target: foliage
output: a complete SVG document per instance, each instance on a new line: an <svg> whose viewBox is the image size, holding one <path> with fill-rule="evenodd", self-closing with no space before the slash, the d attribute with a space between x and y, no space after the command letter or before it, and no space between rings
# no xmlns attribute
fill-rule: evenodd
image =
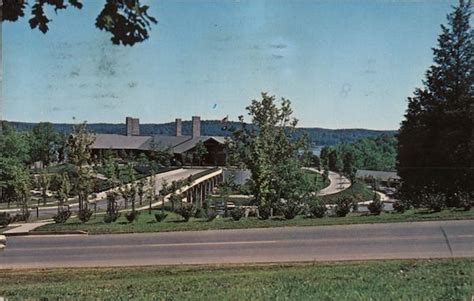
<svg viewBox="0 0 474 301"><path fill-rule="evenodd" d="M7 226L11 223L12 219L9 213L7 212L0 212L0 227L5 227Z"/></svg>
<svg viewBox="0 0 474 301"><path fill-rule="evenodd" d="M188 203L183 203L174 211L178 214L181 215L185 222L188 222L190 218L194 216L196 211L196 208L194 204Z"/></svg>
<svg viewBox="0 0 474 301"><path fill-rule="evenodd" d="M301 211L302 208L300 203L296 200L280 200L276 205L276 209L278 209L278 211L282 213L286 220L287 219L292 219L296 217Z"/></svg>
<svg viewBox="0 0 474 301"><path fill-rule="evenodd" d="M47 192L50 187L51 180L51 176L47 174L43 173L36 177L37 184L38 186L41 190L41 194L43 202L43 205L46 205L47 199L48 197Z"/></svg>
<svg viewBox="0 0 474 301"><path fill-rule="evenodd" d="M119 210L119 206L117 204L117 200L120 194L114 191L110 191L106 193L107 205L106 213L104 217L104 222L108 223L115 222L120 216Z"/></svg>
<svg viewBox="0 0 474 301"><path fill-rule="evenodd" d="M169 214L162 213L164 212L158 212L160 213L155 213L155 218L157 222L161 222L165 220L168 215Z"/></svg>
<svg viewBox="0 0 474 301"><path fill-rule="evenodd" d="M245 209L240 207L235 207L237 208L232 209L230 213L233 220L236 221L240 220L245 214Z"/></svg>
<svg viewBox="0 0 474 301"><path fill-rule="evenodd" d="M311 200L308 205L308 210L311 217L321 218L325 216L327 211L327 208L319 199L315 198Z"/></svg>
<svg viewBox="0 0 474 301"><path fill-rule="evenodd" d="M353 199L345 197L347 198L340 198L337 202L335 208L335 214L339 217L343 217L345 216L350 212L352 204L352 200Z"/></svg>
<svg viewBox="0 0 474 301"><path fill-rule="evenodd" d="M196 218L205 218L206 216L206 212L204 208L198 208L197 207L196 212L194 216Z"/></svg>
<svg viewBox="0 0 474 301"><path fill-rule="evenodd" d="M31 134L31 157L32 161L41 161L44 165L48 165L52 162L56 161L59 157L59 152L62 148L60 136L56 131L51 123L47 122L40 122L33 127Z"/></svg>
<svg viewBox="0 0 474 301"><path fill-rule="evenodd" d="M57 214L53 216L53 219L55 222L56 223L62 224L66 222L70 217L72 213L71 212L69 209L59 209Z"/></svg>
<svg viewBox="0 0 474 301"><path fill-rule="evenodd" d="M90 220L91 216L92 216L93 212L92 210L86 207L86 208L81 209L79 210L77 215L79 219L82 223L85 223Z"/></svg>
<svg viewBox="0 0 474 301"><path fill-rule="evenodd" d="M398 143L397 156L398 161L397 170L402 182L401 193L406 199L416 200L419 192L427 190L434 194L444 194L449 199L451 195L460 192L471 192L474 175L474 104L474 71L474 46L471 26L472 2L462 0L447 17L448 25L441 25L441 33L438 38L438 45L433 50L433 56L434 64L427 70L423 87L415 89L413 97L408 98L408 107L398 135ZM424 200L434 210L439 210L442 202L439 196L433 195L432 201Z"/></svg>
<svg viewBox="0 0 474 301"><path fill-rule="evenodd" d="M130 223L136 220L138 217L140 213L139 211L134 211L135 210L125 213L125 216L128 222L130 222Z"/></svg>
<svg viewBox="0 0 474 301"><path fill-rule="evenodd" d="M151 23L156 24L157 20L148 14L149 6L140 4L140 0L106 0L103 8L97 17L95 25L98 29L107 31L112 34L111 40L114 44L133 45L149 38L148 32L151 28ZM47 5L51 6L56 13L60 10L68 9L69 5L78 9L82 9L83 5L81 0L40 0L34 1L31 6L28 5L28 0L22 1L12 0L10 1L4 1L2 21L4 20L14 22L20 18L25 16L25 11L27 6L31 7L31 16L29 20L29 24L32 29L38 28L42 33L46 33L49 29L49 24L52 20L48 18L45 12Z"/></svg>
<svg viewBox="0 0 474 301"><path fill-rule="evenodd" d="M241 123L239 128L233 130L233 138L229 143L229 150L240 163L251 171L252 191L257 204L260 208L268 207L282 199L293 198L300 179L302 178L302 174L300 158L300 151L304 149L305 143L304 137L294 140L293 136L297 123L296 119L292 117L291 103L288 99L282 98L279 106L275 97L262 93L262 100L252 100L251 104L246 108L252 119L253 127L248 127L243 121L243 116L239 117Z"/></svg>
<svg viewBox="0 0 474 301"><path fill-rule="evenodd" d="M197 160L198 164L198 165L202 165L202 162L204 158L208 153L207 149L203 142L201 141L200 141L196 144L193 155L195 160Z"/></svg>
<svg viewBox="0 0 474 301"><path fill-rule="evenodd" d="M442 210L445 207L446 203L446 196L442 193L424 191L424 192L421 193L421 197L422 205L428 208L434 212L438 212Z"/></svg>
<svg viewBox="0 0 474 301"><path fill-rule="evenodd" d="M13 176L13 180L12 185L14 189L16 199L18 204L21 209L21 214L25 221L27 220L30 214L29 215L28 203L30 199L31 195L31 181L29 171L27 168L19 167L21 166L16 166L14 170Z"/></svg>
<svg viewBox="0 0 474 301"><path fill-rule="evenodd" d="M399 213L402 213L409 209L409 204L406 203L406 202L399 200L396 201L392 204L394 210Z"/></svg>
<svg viewBox="0 0 474 301"><path fill-rule="evenodd" d="M264 220L266 220L270 218L271 216L271 207L268 205L262 205L258 206L258 215L259 219Z"/></svg>
<svg viewBox="0 0 474 301"><path fill-rule="evenodd" d="M373 200L367 207L369 211L373 214L378 215L382 212L384 206L381 200L380 194L374 193Z"/></svg>
<svg viewBox="0 0 474 301"><path fill-rule="evenodd" d="M217 218L218 215L216 211L211 209L210 208L207 212L207 222L211 222L216 218Z"/></svg>

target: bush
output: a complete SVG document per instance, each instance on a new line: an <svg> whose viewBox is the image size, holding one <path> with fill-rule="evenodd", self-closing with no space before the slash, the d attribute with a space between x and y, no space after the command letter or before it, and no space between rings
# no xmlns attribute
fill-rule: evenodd
<svg viewBox="0 0 474 301"><path fill-rule="evenodd" d="M243 208L237 207L230 211L231 216L235 222L236 221L240 220L243 216L244 218L245 213L245 209Z"/></svg>
<svg viewBox="0 0 474 301"><path fill-rule="evenodd" d="M375 215L379 215L382 212L383 208L383 204L381 201L380 195L379 195L376 193L374 193L373 201L370 203L369 204L367 207L370 212Z"/></svg>
<svg viewBox="0 0 474 301"><path fill-rule="evenodd" d="M140 213L139 211L131 211L126 213L125 212L125 216L128 222L130 223L136 220L138 217Z"/></svg>
<svg viewBox="0 0 474 301"><path fill-rule="evenodd" d="M194 216L196 218L206 218L206 213L204 209L202 208L198 208L197 207L196 212Z"/></svg>
<svg viewBox="0 0 474 301"><path fill-rule="evenodd" d="M5 212L0 212L0 225L1 227L5 227L12 222L12 218L9 213Z"/></svg>
<svg viewBox="0 0 474 301"><path fill-rule="evenodd" d="M394 202L392 206L393 206L394 211L399 212L397 213L402 213L406 210L409 209L409 205L404 202L400 200L398 200Z"/></svg>
<svg viewBox="0 0 474 301"><path fill-rule="evenodd" d="M349 198L342 198L337 201L335 209L335 212L338 217L344 217L350 212L352 204L352 200Z"/></svg>
<svg viewBox="0 0 474 301"><path fill-rule="evenodd" d="M327 211L327 207L323 204L320 202L316 200L315 200L311 202L310 203L308 209L311 217L320 218L324 217Z"/></svg>
<svg viewBox="0 0 474 301"><path fill-rule="evenodd" d="M168 215L168 214L161 212L157 213L155 213L155 218L157 222L161 222L165 220Z"/></svg>
<svg viewBox="0 0 474 301"><path fill-rule="evenodd" d="M120 213L119 212L111 211L110 212L106 212L106 214L104 216L104 222L106 223L110 223L114 222L120 217Z"/></svg>
<svg viewBox="0 0 474 301"><path fill-rule="evenodd" d="M438 212L442 210L445 206L446 202L446 198L444 194L440 193L423 193L422 196L423 205L425 206L434 212Z"/></svg>
<svg viewBox="0 0 474 301"><path fill-rule="evenodd" d="M207 221L210 222L214 220L218 215L216 211L214 210L209 210L207 214Z"/></svg>
<svg viewBox="0 0 474 301"><path fill-rule="evenodd" d="M462 208L466 211L468 211L471 209L474 202L474 198L468 193L460 193L455 196L458 198L458 203L460 208Z"/></svg>
<svg viewBox="0 0 474 301"><path fill-rule="evenodd" d="M286 200L284 201L280 201L277 205L278 210L284 215L285 219L292 219L296 217L301 211L301 206L299 202L290 200Z"/></svg>
<svg viewBox="0 0 474 301"><path fill-rule="evenodd" d="M182 216L185 222L188 222L191 217L195 215L196 211L196 207L193 204L189 203L184 203L175 210L175 212L178 214Z"/></svg>
<svg viewBox="0 0 474 301"><path fill-rule="evenodd" d="M267 205L260 205L262 206L258 206L258 215L260 219L265 220L270 218L271 214L271 207Z"/></svg>
<svg viewBox="0 0 474 301"><path fill-rule="evenodd" d="M58 213L57 214L53 216L53 221L54 219L55 223L62 224L66 222L70 217L72 213L71 212L69 209L60 209Z"/></svg>
<svg viewBox="0 0 474 301"><path fill-rule="evenodd" d="M92 210L88 208L84 208L84 209L78 211L78 216L79 220L84 223L90 220L91 216L92 216L93 212Z"/></svg>

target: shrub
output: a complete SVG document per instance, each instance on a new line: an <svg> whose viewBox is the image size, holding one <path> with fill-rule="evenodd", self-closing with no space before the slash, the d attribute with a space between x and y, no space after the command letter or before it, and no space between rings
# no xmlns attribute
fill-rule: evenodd
<svg viewBox="0 0 474 301"><path fill-rule="evenodd" d="M277 205L278 210L284 215L285 219L292 219L296 217L300 212L301 210L301 206L299 202L291 200L286 200L284 201L280 201Z"/></svg>
<svg viewBox="0 0 474 301"><path fill-rule="evenodd" d="M444 194L440 193L423 193L422 196L423 205L425 206L434 212L438 212L442 210L445 206L446 202L446 198Z"/></svg>
<svg viewBox="0 0 474 301"><path fill-rule="evenodd" d="M214 210L209 210L207 214L207 221L210 222L214 220L218 215L216 211Z"/></svg>
<svg viewBox="0 0 474 301"><path fill-rule="evenodd" d="M69 209L60 209L57 214L53 216L53 219L55 222L56 223L62 224L66 222L70 217L72 213L71 212Z"/></svg>
<svg viewBox="0 0 474 301"><path fill-rule="evenodd" d="M78 216L79 220L84 223L90 220L91 216L92 216L93 212L92 210L88 208L85 208L78 211Z"/></svg>
<svg viewBox="0 0 474 301"><path fill-rule="evenodd" d="M458 199L458 206L466 211L468 211L471 209L474 202L474 200L472 196L468 193L458 193L460 194L456 194L456 196Z"/></svg>
<svg viewBox="0 0 474 301"><path fill-rule="evenodd" d="M12 222L12 218L9 213L5 212L0 212L0 225L1 227L5 227Z"/></svg>
<svg viewBox="0 0 474 301"><path fill-rule="evenodd" d="M140 213L139 211L131 211L126 213L125 212L125 216L128 222L130 223L136 220L138 217Z"/></svg>
<svg viewBox="0 0 474 301"><path fill-rule="evenodd" d="M176 213L182 216L185 222L188 222L191 217L195 215L196 211L196 207L193 204L189 203L182 203L175 211Z"/></svg>
<svg viewBox="0 0 474 301"><path fill-rule="evenodd" d="M349 213L351 209L352 201L350 198L342 198L337 201L335 209L335 212L338 217L344 217Z"/></svg>
<svg viewBox="0 0 474 301"><path fill-rule="evenodd" d="M155 218L157 222L161 222L165 220L168 215L168 214L161 212L157 213L155 213Z"/></svg>
<svg viewBox="0 0 474 301"><path fill-rule="evenodd" d="M245 209L240 207L237 207L230 211L231 216L235 222L236 221L240 220L243 216L244 218L245 213Z"/></svg>
<svg viewBox="0 0 474 301"><path fill-rule="evenodd" d="M271 207L267 205L262 205L258 206L258 215L260 219L265 220L269 218L270 218L271 214Z"/></svg>
<svg viewBox="0 0 474 301"><path fill-rule="evenodd" d="M373 201L370 203L369 204L367 207L370 212L375 215L379 215L382 212L383 208L383 204L380 197L381 196L376 193L374 193Z"/></svg>
<svg viewBox="0 0 474 301"><path fill-rule="evenodd" d="M104 222L106 223L110 223L114 222L120 217L120 213L111 211L110 212L106 212L106 214L104 216Z"/></svg>
<svg viewBox="0 0 474 301"><path fill-rule="evenodd" d="M202 208L198 208L197 207L196 212L194 216L196 218L204 218L206 217L206 213L204 209Z"/></svg>
<svg viewBox="0 0 474 301"><path fill-rule="evenodd" d="M317 200L313 200L315 201L310 202L308 209L311 217L321 218L324 217L327 211L327 207L323 204Z"/></svg>
<svg viewBox="0 0 474 301"><path fill-rule="evenodd" d="M403 213L405 210L409 209L409 205L404 202L400 200L398 200L394 202L393 205L392 204L394 210L399 213Z"/></svg>

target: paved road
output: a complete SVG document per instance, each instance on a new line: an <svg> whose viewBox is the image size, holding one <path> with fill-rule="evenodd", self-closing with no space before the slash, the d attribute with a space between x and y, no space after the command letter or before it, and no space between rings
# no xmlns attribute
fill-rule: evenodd
<svg viewBox="0 0 474 301"><path fill-rule="evenodd" d="M156 190L158 194L161 189L162 182L165 178L169 185L174 181L185 179L191 175L196 174L205 170L206 169L182 169L175 172L169 172L161 174L156 174ZM51 217L57 213L57 206L52 206L48 207L39 207L39 218L42 219ZM105 210L107 206L107 199L101 199L96 202L97 206L97 210ZM78 208L78 203L70 205L71 211L76 212ZM36 217L36 209L31 209L31 214ZM118 204L123 206L123 200L119 200ZM9 210L14 213L16 210ZM92 205L90 208L95 209Z"/></svg>
<svg viewBox="0 0 474 301"><path fill-rule="evenodd" d="M186 264L249 263L261 262L320 261L410 258L474 257L474 220L469 221L447 221L431 222L305 227L291 227L281 228L162 233L132 234L113 235L43 236L9 237L5 251L0 252L0 268L35 268L58 267L115 266Z"/></svg>

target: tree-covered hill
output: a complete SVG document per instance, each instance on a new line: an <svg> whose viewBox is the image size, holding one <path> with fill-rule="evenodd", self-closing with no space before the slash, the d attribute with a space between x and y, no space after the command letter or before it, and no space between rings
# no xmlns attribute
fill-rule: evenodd
<svg viewBox="0 0 474 301"><path fill-rule="evenodd" d="M383 131L363 129L335 129L313 128L298 128L295 135L298 137L306 133L309 141L313 145L335 145L344 142L350 143L366 137L377 137L383 134L395 134L397 131ZM231 134L229 130L234 127L238 127L240 123L234 122L228 122L224 124L220 121L214 120L203 120L201 124L202 135L217 136L227 136ZM155 124L140 124L140 131L141 135L152 135L156 134L163 135L174 135L175 131L175 125L173 121L169 123ZM97 123L88 124L89 130L96 133L110 133L121 134L125 133L125 124ZM31 130L36 123L16 122L9 122L10 125L19 130ZM66 133L71 131L73 124L58 123L54 123L53 126L57 131ZM183 135L191 135L191 121L183 121Z"/></svg>

